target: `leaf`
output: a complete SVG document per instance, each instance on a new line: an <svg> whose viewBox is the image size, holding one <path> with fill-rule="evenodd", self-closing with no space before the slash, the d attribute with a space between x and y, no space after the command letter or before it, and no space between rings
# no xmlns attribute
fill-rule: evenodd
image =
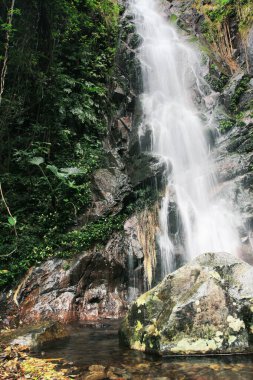
<svg viewBox="0 0 253 380"><path fill-rule="evenodd" d="M174 14L173 13L170 17L170 19L171 23L176 24L176 23L178 19L178 17Z"/></svg>
<svg viewBox="0 0 253 380"><path fill-rule="evenodd" d="M15 226L17 221L16 217L8 217L8 222L11 226Z"/></svg>
<svg viewBox="0 0 253 380"><path fill-rule="evenodd" d="M29 161L30 163L37 166L42 165L40 164L44 163L44 158L42 157L34 157L30 160Z"/></svg>
<svg viewBox="0 0 253 380"><path fill-rule="evenodd" d="M70 175L75 175L82 174L83 172L83 171L76 167L70 167L66 168L61 168L61 172L62 172L67 175L69 176Z"/></svg>
<svg viewBox="0 0 253 380"><path fill-rule="evenodd" d="M47 165L47 167L46 168L52 172L56 177L62 180L66 178L66 174L61 173L59 172L57 167L54 165Z"/></svg>
<svg viewBox="0 0 253 380"><path fill-rule="evenodd" d="M72 181L68 181L67 183L69 187L75 189L73 188L77 188L79 187L74 184L76 183Z"/></svg>

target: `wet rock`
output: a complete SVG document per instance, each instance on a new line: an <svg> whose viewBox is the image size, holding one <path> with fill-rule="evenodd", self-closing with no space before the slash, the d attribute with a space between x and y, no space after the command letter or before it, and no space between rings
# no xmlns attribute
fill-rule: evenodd
<svg viewBox="0 0 253 380"><path fill-rule="evenodd" d="M112 129L112 134L114 139L114 143L118 144L116 145L122 149L123 145L126 152L129 144L129 136L131 132L132 128L132 119L131 115L126 115L116 120L114 125Z"/></svg>
<svg viewBox="0 0 253 380"><path fill-rule="evenodd" d="M137 295L142 294L146 289L150 288L156 279L157 260L156 241L156 237L158 229L158 203L154 203L153 207L145 208L141 211L135 213L135 215L127 220L124 225L125 238L128 254L128 283L130 292L129 297L129 301L135 299Z"/></svg>
<svg viewBox="0 0 253 380"><path fill-rule="evenodd" d="M253 103L253 88L250 86L248 86L247 90L243 91L242 95L239 97L238 104L238 111L240 112L245 111L251 109L252 109Z"/></svg>
<svg viewBox="0 0 253 380"><path fill-rule="evenodd" d="M134 349L157 353L161 355L174 354L197 354L246 352L252 348L253 328L253 267L227 253L205 253L194 260L168 276L155 288L139 297L132 305L122 324L120 332L121 342Z"/></svg>
<svg viewBox="0 0 253 380"><path fill-rule="evenodd" d="M166 162L162 161L160 157L157 157L153 155L143 153L133 159L134 160L130 159L127 166L128 168L128 173L133 187L136 187L140 185L154 185L159 188L163 188L163 176L166 170L169 172L171 171L171 165L167 165Z"/></svg>
<svg viewBox="0 0 253 380"><path fill-rule="evenodd" d="M253 160L253 155L252 153L245 155L240 155L236 153L235 153L228 154L221 154L217 159L216 164L217 176L220 182L223 182L231 180L243 175L249 172L250 170L251 161Z"/></svg>
<svg viewBox="0 0 253 380"><path fill-rule="evenodd" d="M107 378L106 369L104 366L100 365L92 365L88 368L90 373L83 377L83 380L102 380L106 378Z"/></svg>
<svg viewBox="0 0 253 380"><path fill-rule="evenodd" d="M252 263L253 258L252 254L251 237L253 230L252 206L253 198L252 174L253 156L252 144L253 126L251 114L247 110L243 116L228 132L218 139L215 149L213 153L214 157L215 170L219 182L215 190L214 196L219 197L223 197L228 200L232 207L238 214L237 219L238 229L243 240L247 236L246 242L241 246L240 257L243 257L247 262Z"/></svg>
<svg viewBox="0 0 253 380"><path fill-rule="evenodd" d="M250 72L251 75L253 75L253 27L252 27L249 32L247 40L247 46L248 60Z"/></svg>
<svg viewBox="0 0 253 380"><path fill-rule="evenodd" d="M117 318L124 314L126 304L125 302L127 290L126 281L127 283L127 253L124 247L124 239L122 235L115 233L109 241L107 245L100 250L95 249L76 256L73 260L55 259L49 260L37 267L32 268L21 282L15 292L15 297L10 293L5 302L5 316L11 320L12 316L11 314L14 297L16 301L20 322L27 324L47 320L60 321L65 323L78 320L92 320L100 318Z"/></svg>
<svg viewBox="0 0 253 380"><path fill-rule="evenodd" d="M84 377L83 376L83 380L103 380L107 377L104 376L106 376L104 372L97 372L89 374Z"/></svg>
<svg viewBox="0 0 253 380"><path fill-rule="evenodd" d="M11 290L8 292L3 292L5 291L0 292L0 329L5 328L10 329L8 328L16 327L17 324L19 319L18 314L18 305L14 302L13 301L13 291Z"/></svg>
<svg viewBox="0 0 253 380"><path fill-rule="evenodd" d="M112 380L116 379L118 380L122 379L123 380L127 380L132 378L130 374L127 373L125 369L118 368L114 367L107 367L107 368L101 365L91 365L89 368L89 373L82 377L83 380L103 380L108 379Z"/></svg>
<svg viewBox="0 0 253 380"><path fill-rule="evenodd" d="M226 22L221 22L219 27L220 29L220 35L215 33L217 26L217 18L212 22L209 13L213 8L213 4L218 2L210 0L205 1L183 0L176 0L172 1L163 1L163 8L166 15L173 17L173 21L184 31L188 34L196 35L214 61L219 64L224 72L229 73L234 73L241 69L252 74L253 66L252 50L253 32L249 21L244 20L245 25L249 32L239 33L238 20L241 16L236 10L226 17ZM229 41L223 38L227 32L229 29ZM212 41L212 36L215 36L215 41Z"/></svg>
<svg viewBox="0 0 253 380"><path fill-rule="evenodd" d="M244 73L237 73L231 78L228 84L224 90L222 95L221 100L227 109L229 109L231 105L231 99L234 95L237 87L240 82L243 78L244 77Z"/></svg>
<svg viewBox="0 0 253 380"><path fill-rule="evenodd" d="M122 203L125 198L129 193L131 189L129 184L128 177L122 171L115 167L111 169L98 169L94 174L94 181L97 193L98 191L104 200L100 201L102 206L103 204L110 214L118 213L122 208ZM112 212L114 208L116 208L116 212Z"/></svg>
<svg viewBox="0 0 253 380"><path fill-rule="evenodd" d="M197 27L199 15L194 8L194 1L192 0L183 0L185 1L175 0L177 1L169 2L164 2L164 12L170 16L173 15L177 16L178 19L177 22L182 29L187 30L195 31L196 26Z"/></svg>
<svg viewBox="0 0 253 380"><path fill-rule="evenodd" d="M140 241L137 233L138 231L138 220L136 216L133 216L133 217L127 220L124 225L124 230L128 239L129 239L129 244L130 250L129 254L134 255L137 259L141 259L144 257L143 248Z"/></svg>
<svg viewBox="0 0 253 380"><path fill-rule="evenodd" d="M38 348L44 344L58 339L65 338L69 335L68 329L62 324L58 322L53 322L49 323L45 323L40 326L33 327L35 328L30 327L28 332L26 332L22 335L18 336L10 342L11 346L16 345L23 347L26 347L33 350Z"/></svg>
<svg viewBox="0 0 253 380"><path fill-rule="evenodd" d="M124 90L118 83L117 86L114 91L113 96L115 102L119 102L123 100L124 99L126 95Z"/></svg>

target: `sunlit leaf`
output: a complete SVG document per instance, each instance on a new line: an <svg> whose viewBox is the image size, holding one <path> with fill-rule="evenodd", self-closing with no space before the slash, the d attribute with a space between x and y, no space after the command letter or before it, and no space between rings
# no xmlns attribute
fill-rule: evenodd
<svg viewBox="0 0 253 380"><path fill-rule="evenodd" d="M44 158L42 157L34 157L30 160L29 161L31 164L39 166L40 165L43 163L44 163Z"/></svg>
<svg viewBox="0 0 253 380"><path fill-rule="evenodd" d="M16 218L17 217L8 217L8 222L11 226L15 226L17 221Z"/></svg>

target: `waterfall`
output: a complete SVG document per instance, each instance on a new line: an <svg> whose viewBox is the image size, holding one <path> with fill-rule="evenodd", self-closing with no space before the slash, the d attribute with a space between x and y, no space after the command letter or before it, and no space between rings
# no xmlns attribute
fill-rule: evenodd
<svg viewBox="0 0 253 380"><path fill-rule="evenodd" d="M143 80L143 93L141 97L143 113L143 119L139 130L140 140L151 131L151 154L158 156L172 168L165 173L166 179L166 187L159 214L160 230L158 238L164 275L176 268L176 257L181 256L181 260L185 261L205 252L227 252L236 255L241 245L237 226L239 217L233 210L230 202L218 193L219 188L214 169L214 163L211 157L207 134L210 129L214 130L213 121L213 114L217 94L213 93L204 79L202 59L197 47L171 23L163 14L160 0L129 0L130 11L134 18L137 33L140 37L141 41L136 53L141 64ZM172 203L176 205L177 223L177 231L172 234L170 232L172 221L170 217L169 208Z"/></svg>

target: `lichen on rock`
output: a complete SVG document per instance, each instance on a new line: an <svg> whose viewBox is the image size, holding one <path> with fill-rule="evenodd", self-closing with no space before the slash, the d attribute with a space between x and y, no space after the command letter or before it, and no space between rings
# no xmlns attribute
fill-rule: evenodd
<svg viewBox="0 0 253 380"><path fill-rule="evenodd" d="M154 288L141 296L133 303L121 326L120 335L121 341L131 348L143 351L157 353L161 355L176 354L199 354L244 352L249 350L251 345L253 314L252 310L253 282L253 267L227 253L205 253L166 277L163 281ZM248 279L246 284L244 278Z"/></svg>

